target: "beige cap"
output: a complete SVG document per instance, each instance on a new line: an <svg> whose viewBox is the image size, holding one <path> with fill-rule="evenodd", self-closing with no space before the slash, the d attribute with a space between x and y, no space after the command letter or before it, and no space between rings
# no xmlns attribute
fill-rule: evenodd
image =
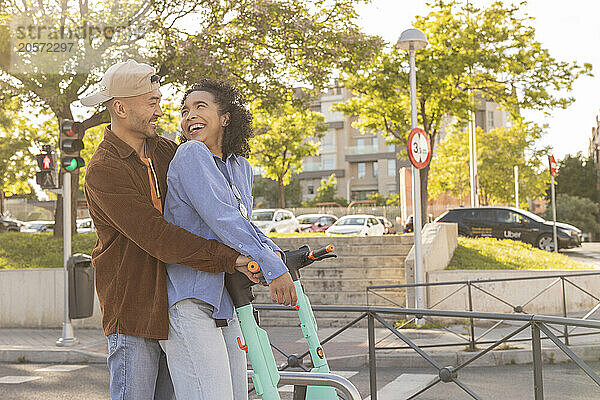
<svg viewBox="0 0 600 400"><path fill-rule="evenodd" d="M147 64L135 62L137 61L130 59L124 62L118 63L110 67L105 73L100 83L101 90L98 92L80 99L81 103L85 106L95 106L105 102L115 97L132 97L147 93L157 89L160 87L159 79L152 79L156 74L155 68Z"/></svg>

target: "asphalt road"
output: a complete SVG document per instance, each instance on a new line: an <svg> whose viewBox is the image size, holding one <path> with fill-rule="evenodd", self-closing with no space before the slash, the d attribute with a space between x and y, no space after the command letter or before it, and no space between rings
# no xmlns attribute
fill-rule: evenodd
<svg viewBox="0 0 600 400"><path fill-rule="evenodd" d="M76 399L95 400L108 400L108 371L105 365L80 365L80 369L64 372L49 372L35 371L49 365L31 364L0 364L0 381L7 376L41 377L39 379L24 383L0 383L0 399L7 400L45 400L49 399L66 400ZM533 399L532 372L531 364L499 367L472 367L459 372L459 379L484 400L522 400ZM595 383L573 364L558 364L556 365L544 365L544 391L546 400L585 400L600 399L600 388ZM445 399L458 400L471 398L453 383L441 383L419 396L418 400L438 400ZM380 389L404 373L431 373L431 370L417 369L377 368L378 385ZM349 379L356 386L365 398L369 393L369 376L367 368L363 368ZM292 395L289 391L282 395L282 400L291 400ZM598 374L600 371L600 363L590 364ZM396 398L392 399L379 397L379 400L401 400Z"/></svg>
<svg viewBox="0 0 600 400"><path fill-rule="evenodd" d="M600 242L584 242L581 247L574 248L570 249L561 250L562 254L566 255L574 260L598 269L600 269Z"/></svg>

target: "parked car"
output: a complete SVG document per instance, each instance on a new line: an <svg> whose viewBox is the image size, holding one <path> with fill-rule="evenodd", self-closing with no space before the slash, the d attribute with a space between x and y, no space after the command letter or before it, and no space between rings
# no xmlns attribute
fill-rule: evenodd
<svg viewBox="0 0 600 400"><path fill-rule="evenodd" d="M251 218L252 221L262 232L266 234L274 232L281 233L291 233L300 231L300 224L292 212L282 209L258 209L253 211Z"/></svg>
<svg viewBox="0 0 600 400"><path fill-rule="evenodd" d="M19 232L20 230L20 226L22 226L22 222L4 217L0 217L0 232Z"/></svg>
<svg viewBox="0 0 600 400"><path fill-rule="evenodd" d="M403 229L404 233L410 233L414 231L413 222L413 215L410 215ZM428 214L427 220L426 223L430 223L434 221L433 216L432 214Z"/></svg>
<svg viewBox="0 0 600 400"><path fill-rule="evenodd" d="M458 231L460 235L474 237L492 237L500 239L512 239L529 243L543 250L554 251L553 228L553 222L545 220L539 216L527 211L511 207L481 207L479 208L459 208L450 210L438 217L437 222L454 222L458 224ZM581 230L571 225L557 222L557 236L559 249L581 246L583 236Z"/></svg>
<svg viewBox="0 0 600 400"><path fill-rule="evenodd" d="M349 215L341 217L340 219L325 231L326 235L341 234L345 235L368 236L382 236L385 230L384 226L375 216L371 215L358 214L356 215Z"/></svg>
<svg viewBox="0 0 600 400"><path fill-rule="evenodd" d="M396 230L394 226L387 218L383 217L377 217L377 218L384 226L384 234L395 234L396 232Z"/></svg>
<svg viewBox="0 0 600 400"><path fill-rule="evenodd" d="M323 232L339 219L336 216L328 214L305 214L297 217L300 224L300 232Z"/></svg>
<svg viewBox="0 0 600 400"><path fill-rule="evenodd" d="M83 218L85 219L80 219L76 221L77 227L77 233L87 233L94 232L96 231L95 227L91 218Z"/></svg>
<svg viewBox="0 0 600 400"><path fill-rule="evenodd" d="M29 221L24 223L20 230L22 232L31 233L52 232L54 228L54 221Z"/></svg>

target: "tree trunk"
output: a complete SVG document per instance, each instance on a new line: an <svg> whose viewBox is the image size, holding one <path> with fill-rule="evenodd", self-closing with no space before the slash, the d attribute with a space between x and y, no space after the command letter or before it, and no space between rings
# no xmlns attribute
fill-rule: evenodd
<svg viewBox="0 0 600 400"><path fill-rule="evenodd" d="M281 179L282 180L278 180L279 190L279 202L280 208L285 208L285 188L283 184L283 180Z"/></svg>
<svg viewBox="0 0 600 400"><path fill-rule="evenodd" d="M0 216L3 216L5 211L4 206L4 193L3 189L0 189Z"/></svg>

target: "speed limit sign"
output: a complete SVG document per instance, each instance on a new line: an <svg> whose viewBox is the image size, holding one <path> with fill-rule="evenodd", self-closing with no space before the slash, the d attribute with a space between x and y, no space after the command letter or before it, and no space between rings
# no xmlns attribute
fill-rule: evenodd
<svg viewBox="0 0 600 400"><path fill-rule="evenodd" d="M429 136L422 128L413 128L408 136L407 147L408 156L413 166L414 166L418 169L423 169L428 165L432 154Z"/></svg>

